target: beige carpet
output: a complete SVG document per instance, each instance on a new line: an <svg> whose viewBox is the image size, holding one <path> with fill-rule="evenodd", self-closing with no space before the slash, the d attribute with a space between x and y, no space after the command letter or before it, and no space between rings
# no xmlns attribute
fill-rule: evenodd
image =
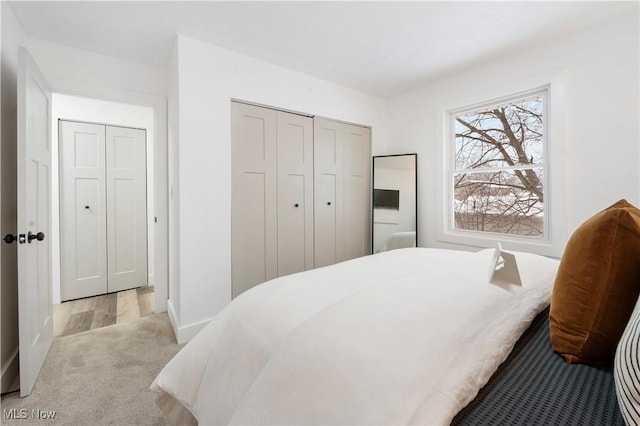
<svg viewBox="0 0 640 426"><path fill-rule="evenodd" d="M9 395L1 400L2 416L0 423L26 425L30 424L89 425L157 425L166 424L155 404L149 386L160 370L179 350L166 314L155 314L136 321L114 325L73 335L56 338L30 396L21 399L17 394ZM31 410L56 411L54 420L43 420L32 417L38 413ZM7 419L10 408L27 419Z"/></svg>

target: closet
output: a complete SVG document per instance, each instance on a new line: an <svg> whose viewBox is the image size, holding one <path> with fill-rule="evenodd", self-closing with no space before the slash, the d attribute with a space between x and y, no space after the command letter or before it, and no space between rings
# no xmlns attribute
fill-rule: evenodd
<svg viewBox="0 0 640 426"><path fill-rule="evenodd" d="M369 254L369 216L370 130L364 127L237 102L231 102L232 173L232 293L234 297L254 286L267 280Z"/></svg>
<svg viewBox="0 0 640 426"><path fill-rule="evenodd" d="M60 120L59 126L61 295L63 301L119 291L147 285L146 163L146 130Z"/></svg>

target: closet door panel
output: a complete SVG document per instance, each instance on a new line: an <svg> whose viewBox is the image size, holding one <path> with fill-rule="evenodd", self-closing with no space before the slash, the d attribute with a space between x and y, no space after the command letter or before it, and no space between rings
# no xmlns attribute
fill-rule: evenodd
<svg viewBox="0 0 640 426"><path fill-rule="evenodd" d="M118 218L117 223L113 228L114 235L112 236L113 244L116 250L108 255L113 258L114 262L113 271L114 275L122 275L136 270L136 254L135 249L136 245L135 196L134 179L119 178L114 180L113 185L113 193L112 201L114 209Z"/></svg>
<svg viewBox="0 0 640 426"><path fill-rule="evenodd" d="M276 126L276 112L269 109L233 102L231 106L232 171L232 296L234 297L256 285L270 279L277 277L277 219Z"/></svg>
<svg viewBox="0 0 640 426"><path fill-rule="evenodd" d="M108 283L108 292L114 292L147 285L147 261L146 162L146 132L142 130L110 126L106 126L107 243Z"/></svg>
<svg viewBox="0 0 640 426"><path fill-rule="evenodd" d="M288 175L285 180L280 180L278 186L280 195L278 201L278 277L306 270L306 260L309 255L309 249L307 245L307 235L304 231L305 227L305 181L305 175Z"/></svg>
<svg viewBox="0 0 640 426"><path fill-rule="evenodd" d="M344 219L345 241L344 258L339 260L346 260L367 255L370 251L370 178L370 132L368 128L350 125L345 125L344 150Z"/></svg>
<svg viewBox="0 0 640 426"><path fill-rule="evenodd" d="M265 192L267 176L263 173L252 173L248 172L241 175L237 183L249 196L243 199L242 207L234 209L233 218L233 296L236 296L257 284L266 281L273 272L265 260L269 257L269 234L266 226L265 213L266 200L270 197Z"/></svg>
<svg viewBox="0 0 640 426"><path fill-rule="evenodd" d="M107 293L106 233L105 152L105 126L65 121L59 121L60 187L60 232L61 266L61 300L69 300Z"/></svg>
<svg viewBox="0 0 640 426"><path fill-rule="evenodd" d="M278 186L278 276L282 276L313 268L313 120L309 117L277 111L277 164Z"/></svg>
<svg viewBox="0 0 640 426"><path fill-rule="evenodd" d="M322 118L316 117L314 121L314 205L315 267L319 267L334 264L344 256L343 231L343 223L341 219L343 212L343 176L342 172L343 156L341 141L344 129L343 124Z"/></svg>
<svg viewBox="0 0 640 426"><path fill-rule="evenodd" d="M73 214L76 218L73 234L76 250L74 250L76 267L75 272L76 279L84 280L97 278L103 276L106 265L104 256L105 252L103 245L105 239L97 237L105 232L101 214L94 214L95 210L102 202L101 197L103 190L96 179L79 178L75 180L75 196L76 200ZM71 256L67 255L64 260L70 260ZM100 290L106 291L106 287ZM84 208L90 205L89 209ZM65 208L65 215L68 213Z"/></svg>
<svg viewBox="0 0 640 426"><path fill-rule="evenodd" d="M339 240L336 207L336 194L338 187L336 174L327 174L316 175L315 186L315 221L314 225L315 229L315 268L319 267L331 265L337 262L337 253L340 251L337 246Z"/></svg>
<svg viewBox="0 0 640 426"><path fill-rule="evenodd" d="M364 226L367 222L366 216L367 210L367 203L362 194L367 191L368 187L363 176L345 176L345 203L344 228L345 232L344 237L344 256L340 261L347 260L363 256L367 254L368 229Z"/></svg>

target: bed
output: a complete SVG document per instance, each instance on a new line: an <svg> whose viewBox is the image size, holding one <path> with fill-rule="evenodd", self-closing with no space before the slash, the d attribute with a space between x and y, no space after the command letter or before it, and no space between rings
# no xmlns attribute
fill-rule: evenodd
<svg viewBox="0 0 640 426"><path fill-rule="evenodd" d="M470 252L421 248L402 248L272 280L247 291L227 306L164 367L151 386L161 411L171 424L440 424L467 425L520 424L605 425L640 424L640 210L623 199L590 218L575 230L565 247L561 261L519 252L497 256L493 249Z"/></svg>
<svg viewBox="0 0 640 426"><path fill-rule="evenodd" d="M511 351L515 343L534 318L548 306L559 261L527 253L516 253L522 285L490 284L488 280L494 250L471 252L422 248L408 248L390 251L272 280L242 294L218 314L210 324L181 350L158 375L151 387L161 411L170 423L229 424L449 424L460 410L470 403Z"/></svg>
<svg viewBox="0 0 640 426"><path fill-rule="evenodd" d="M549 309L547 308L535 318L532 324L517 342L509 356L478 394L453 420L452 426L475 425L565 425L592 425L625 426L624 421L618 405L612 365L596 367L582 364L568 364L551 349L549 331Z"/></svg>

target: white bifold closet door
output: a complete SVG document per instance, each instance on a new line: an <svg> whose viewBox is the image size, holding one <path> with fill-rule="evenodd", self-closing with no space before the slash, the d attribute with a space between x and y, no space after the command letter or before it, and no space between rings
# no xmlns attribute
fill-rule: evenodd
<svg viewBox="0 0 640 426"><path fill-rule="evenodd" d="M278 277L314 268L313 252L314 248L313 229L313 140L312 118L283 112L277 112L277 165L278 187Z"/></svg>
<svg viewBox="0 0 640 426"><path fill-rule="evenodd" d="M318 117L310 117L232 101L231 108L232 167L232 291L233 298L256 285L274 278L323 266L370 254L371 215L370 202L370 129Z"/></svg>
<svg viewBox="0 0 640 426"><path fill-rule="evenodd" d="M370 254L370 157L370 128L335 121L318 117L314 117L314 180L315 202L314 220L315 232L315 267L321 267Z"/></svg>
<svg viewBox="0 0 640 426"><path fill-rule="evenodd" d="M147 285L146 166L146 134L145 130L67 121L59 121L60 147L60 201L61 287L62 301L123 290Z"/></svg>
<svg viewBox="0 0 640 426"><path fill-rule="evenodd" d="M107 242L107 281L108 293L147 285L147 258L146 163L146 132L140 129L106 126L106 198Z"/></svg>
<svg viewBox="0 0 640 426"><path fill-rule="evenodd" d="M275 110L236 102L231 102L232 172L232 291L233 298L254 286L270 279L313 268L313 125L310 117Z"/></svg>

